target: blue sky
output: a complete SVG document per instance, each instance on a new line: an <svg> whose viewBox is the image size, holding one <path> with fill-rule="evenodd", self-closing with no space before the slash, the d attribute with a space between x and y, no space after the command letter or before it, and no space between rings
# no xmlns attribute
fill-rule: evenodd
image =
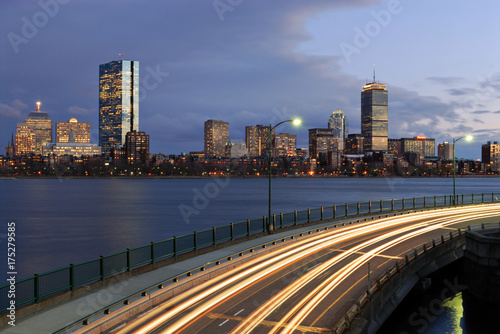
<svg viewBox="0 0 500 334"><path fill-rule="evenodd" d="M74 117L91 124L93 142L98 143L98 65L118 58L122 52L126 59L139 60L141 77L140 129L151 135L151 151L167 154L203 150L203 122L208 119L222 119L230 123L230 139L243 139L245 125L267 124L296 116L303 118L303 126L296 129L284 123L278 131L297 133L299 147L307 147L307 128L326 127L331 111L340 108L346 113L351 133L360 133L360 87L372 77L373 64L376 64L377 81L386 82L389 93L389 138L397 138L424 135L442 142L468 133L475 136L473 143L460 142L457 148L457 157L479 159L481 145L488 141L500 140L500 86L499 1L474 2L461 0L378 1L372 0L265 1L261 0L170 1L24 0L20 1L3 1L0 5L0 77L0 147L6 146L18 122L22 122L38 100L56 123Z"/></svg>

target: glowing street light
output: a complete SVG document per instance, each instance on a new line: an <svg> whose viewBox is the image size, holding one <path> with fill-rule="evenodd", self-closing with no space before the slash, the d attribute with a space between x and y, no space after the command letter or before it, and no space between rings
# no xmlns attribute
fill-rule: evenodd
<svg viewBox="0 0 500 334"><path fill-rule="evenodd" d="M464 138L465 138L466 141L470 141L474 138L470 135L466 135L468 136L462 136L456 139L453 139L453 204L456 204L456 166L455 147L455 143Z"/></svg>
<svg viewBox="0 0 500 334"><path fill-rule="evenodd" d="M300 125L302 121L297 118L295 119L282 121L273 126L271 124L269 125L268 142L268 149L269 165L268 169L269 173L269 204L267 228L268 232L270 233L274 230L274 226L271 220L272 216L271 215L271 196L272 164L272 133L275 128L281 124L288 122L292 123L296 126Z"/></svg>

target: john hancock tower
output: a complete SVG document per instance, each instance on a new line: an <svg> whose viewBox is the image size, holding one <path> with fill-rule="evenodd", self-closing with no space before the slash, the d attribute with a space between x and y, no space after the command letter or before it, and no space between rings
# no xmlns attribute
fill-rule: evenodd
<svg viewBox="0 0 500 334"><path fill-rule="evenodd" d="M369 83L363 86L363 90L361 94L361 125L362 135L364 138L364 152L384 151L388 151L388 93L386 89L386 85L381 83L377 83L374 76L372 83Z"/></svg>
<svg viewBox="0 0 500 334"><path fill-rule="evenodd" d="M119 60L104 64L99 66L99 145L101 146L103 154L109 155L112 149L117 145L121 146L125 144L126 136L127 132L134 131L139 129L139 61Z"/></svg>

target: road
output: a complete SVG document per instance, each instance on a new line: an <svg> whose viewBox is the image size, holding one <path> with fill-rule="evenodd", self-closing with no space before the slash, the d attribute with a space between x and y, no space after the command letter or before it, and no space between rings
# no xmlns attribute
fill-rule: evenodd
<svg viewBox="0 0 500 334"><path fill-rule="evenodd" d="M371 269L372 282L392 264L414 248L457 228L479 223L497 221L500 214L500 203L480 206L451 208L414 213L368 221L303 237L294 242L278 248L196 287L182 293L140 316L110 330L112 334L135 333L328 333L368 286L368 262Z"/></svg>

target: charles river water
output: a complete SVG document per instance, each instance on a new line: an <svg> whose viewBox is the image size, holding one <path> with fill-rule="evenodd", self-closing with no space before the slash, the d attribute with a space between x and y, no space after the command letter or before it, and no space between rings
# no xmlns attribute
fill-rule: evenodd
<svg viewBox="0 0 500 334"><path fill-rule="evenodd" d="M0 179L0 221L4 231L0 231L0 247L6 248L7 222L16 222L16 260L19 279L75 263L81 262L168 238L267 215L268 205L268 180L264 178L251 178L245 179L220 177L203 179L153 178L38 178ZM272 183L273 213L277 214L318 207L377 200L453 194L453 178L275 178ZM495 316L485 316L482 305L468 304L466 294L461 291L461 268L459 263L433 276L433 287L427 292L417 292L410 296L379 333L489 333L485 318L495 320ZM457 178L457 194L500 192L500 178ZM5 260L0 273L1 282L5 282L7 261Z"/></svg>

